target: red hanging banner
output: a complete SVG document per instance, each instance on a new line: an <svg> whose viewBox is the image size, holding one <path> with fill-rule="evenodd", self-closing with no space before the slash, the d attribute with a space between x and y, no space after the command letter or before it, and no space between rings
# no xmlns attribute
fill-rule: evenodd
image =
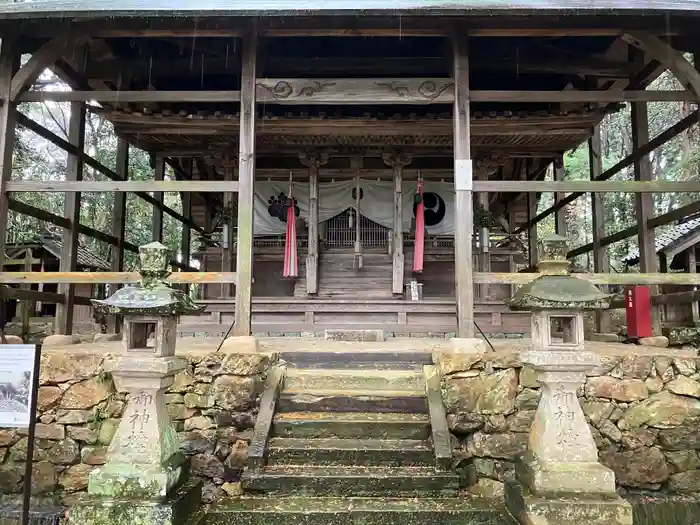
<svg viewBox="0 0 700 525"><path fill-rule="evenodd" d="M423 272L424 256L425 228L423 193L423 182L422 178L419 178L418 183L418 194L419 200L416 206L415 219L415 238L413 264L413 273L419 273Z"/></svg>
<svg viewBox="0 0 700 525"><path fill-rule="evenodd" d="M285 239L285 251L284 260L283 277L292 279L298 277L297 239L296 230L296 223L295 202L293 196L293 188L290 174L290 187L287 213L287 217Z"/></svg>

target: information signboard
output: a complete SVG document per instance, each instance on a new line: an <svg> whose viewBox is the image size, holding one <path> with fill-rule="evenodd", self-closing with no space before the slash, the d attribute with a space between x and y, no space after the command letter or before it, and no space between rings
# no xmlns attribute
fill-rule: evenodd
<svg viewBox="0 0 700 525"><path fill-rule="evenodd" d="M0 346L0 427L17 427L28 428L30 424L35 367L37 349L36 345L14 345L6 344Z"/></svg>

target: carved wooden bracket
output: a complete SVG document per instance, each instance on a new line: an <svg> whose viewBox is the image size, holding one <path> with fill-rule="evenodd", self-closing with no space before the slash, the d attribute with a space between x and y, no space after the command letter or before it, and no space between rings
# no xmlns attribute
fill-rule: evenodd
<svg viewBox="0 0 700 525"><path fill-rule="evenodd" d="M412 155L404 152L394 151L382 154L382 159L386 165L392 168L402 168L408 165L412 162Z"/></svg>
<svg viewBox="0 0 700 525"><path fill-rule="evenodd" d="M300 153L299 158L300 162L305 166L309 168L319 168L324 165L328 163L329 159L328 154L324 153Z"/></svg>

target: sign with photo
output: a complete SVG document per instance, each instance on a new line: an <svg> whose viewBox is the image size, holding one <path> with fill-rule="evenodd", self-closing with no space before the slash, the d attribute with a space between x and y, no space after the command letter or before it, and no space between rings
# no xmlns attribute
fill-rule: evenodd
<svg viewBox="0 0 700 525"><path fill-rule="evenodd" d="M29 427L30 421L30 408L32 404L32 391L34 368L37 350L35 345L0 345L0 427Z"/></svg>

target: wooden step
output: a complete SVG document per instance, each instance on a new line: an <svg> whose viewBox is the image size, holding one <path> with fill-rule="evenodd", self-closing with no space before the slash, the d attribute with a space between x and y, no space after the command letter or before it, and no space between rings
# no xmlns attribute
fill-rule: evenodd
<svg viewBox="0 0 700 525"><path fill-rule="evenodd" d="M294 437L290 438L272 438L268 444L268 464L331 465L383 466L422 466L429 467L435 465L435 457L431 446L424 440L339 438L307 438Z"/></svg>
<svg viewBox="0 0 700 525"><path fill-rule="evenodd" d="M231 500L215 505L208 510L206 525L358 525L507 525L502 498L496 499L476 498L467 496L438 498L341 498L275 497L255 497Z"/></svg>
<svg viewBox="0 0 700 525"><path fill-rule="evenodd" d="M318 438L328 437L345 438L414 439L428 439L431 434L429 417L425 414L346 412L342 413L334 412L290 412L277 414L273 420L272 435L278 437L295 437Z"/></svg>
<svg viewBox="0 0 700 525"><path fill-rule="evenodd" d="M316 390L320 389L369 391L374 390L408 390L419 391L425 388L425 379L422 371L380 370L361 370L355 369L329 370L289 368L285 376L285 389L300 390Z"/></svg>
<svg viewBox="0 0 700 525"><path fill-rule="evenodd" d="M287 364L289 368L326 369L352 369L365 370L369 369L386 370L422 370L423 365L432 364L432 355L430 351L420 350L408 350L396 351L380 349L372 350L371 348L360 351L350 348L346 350L304 352L304 351L281 352L280 356Z"/></svg>
<svg viewBox="0 0 700 525"><path fill-rule="evenodd" d="M425 389L399 391L383 390L365 391L360 393L352 390L310 389L285 389L280 395L278 406L279 412L297 412L301 411L320 412L338 411L343 412L389 412L412 413L426 413L427 406Z"/></svg>
<svg viewBox="0 0 700 525"><path fill-rule="evenodd" d="M269 465L258 471L245 471L242 480L244 490L278 494L298 494L320 496L357 496L456 495L459 488L459 478L456 474L438 471L430 467L371 467L351 466Z"/></svg>

